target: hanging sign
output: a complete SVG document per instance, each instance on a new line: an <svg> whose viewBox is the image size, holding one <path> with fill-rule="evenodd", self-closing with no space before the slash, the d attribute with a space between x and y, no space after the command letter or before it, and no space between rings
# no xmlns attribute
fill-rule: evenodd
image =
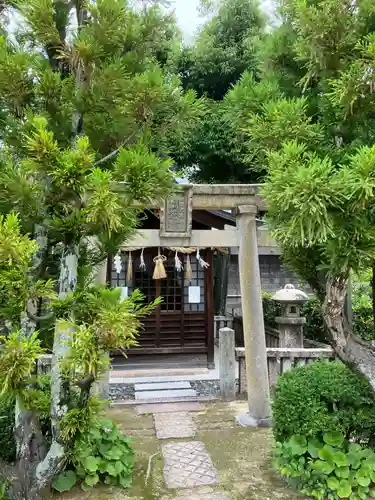
<svg viewBox="0 0 375 500"><path fill-rule="evenodd" d="M198 304L201 302L200 299L200 286L189 286L188 289L188 301L189 303Z"/></svg>

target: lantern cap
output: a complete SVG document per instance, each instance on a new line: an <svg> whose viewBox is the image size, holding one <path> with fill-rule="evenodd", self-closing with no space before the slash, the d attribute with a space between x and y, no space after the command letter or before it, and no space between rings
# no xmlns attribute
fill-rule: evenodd
<svg viewBox="0 0 375 500"><path fill-rule="evenodd" d="M291 284L287 284L284 288L276 292L272 297L274 301L285 304L302 304L308 301L308 295L304 291L297 289Z"/></svg>

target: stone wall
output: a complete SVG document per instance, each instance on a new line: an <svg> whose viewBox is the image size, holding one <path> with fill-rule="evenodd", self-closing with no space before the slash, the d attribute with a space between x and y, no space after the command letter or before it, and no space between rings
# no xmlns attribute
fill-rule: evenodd
<svg viewBox="0 0 375 500"><path fill-rule="evenodd" d="M260 255L259 259L262 289L266 292L275 292L289 283L299 286L297 278L290 272L284 269L280 256L276 255ZM238 255L231 255L231 259L229 271L228 284L227 313L230 314L241 314L240 310L241 306L238 260Z"/></svg>

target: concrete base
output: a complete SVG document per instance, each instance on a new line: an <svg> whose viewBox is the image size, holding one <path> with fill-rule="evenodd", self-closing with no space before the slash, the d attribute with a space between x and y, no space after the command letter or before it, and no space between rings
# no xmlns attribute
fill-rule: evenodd
<svg viewBox="0 0 375 500"><path fill-rule="evenodd" d="M270 427L272 426L272 422L271 417L264 419L257 419L251 416L250 413L243 413L236 417L236 420L237 424L243 427L259 428L264 427Z"/></svg>

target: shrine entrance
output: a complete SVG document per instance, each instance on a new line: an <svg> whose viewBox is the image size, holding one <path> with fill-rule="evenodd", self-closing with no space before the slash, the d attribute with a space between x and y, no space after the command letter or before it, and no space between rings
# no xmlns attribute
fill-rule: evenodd
<svg viewBox="0 0 375 500"><path fill-rule="evenodd" d="M112 284L116 286L127 287L129 293L136 289L140 290L145 297L145 303L149 303L159 297L164 301L158 306L153 314L142 319L143 328L138 338L139 347L130 351L131 354L208 353L208 337L209 325L213 322L212 299L212 265L205 269L200 266L195 253L191 255L180 253L179 257L183 269L177 270L175 264L175 252L167 249L162 249L163 256L167 259L163 262L167 278L156 280L152 277L155 265L153 261L158 252L158 248L147 248L142 253L140 250L130 253L123 252L121 256L124 272L119 274L112 272ZM131 282L127 282L126 270L129 264L128 259L131 258L133 272ZM212 259L212 253L210 249L201 253L210 265ZM190 272L189 281L186 276L187 259L189 259ZM141 265L141 252L142 256L143 267Z"/></svg>

